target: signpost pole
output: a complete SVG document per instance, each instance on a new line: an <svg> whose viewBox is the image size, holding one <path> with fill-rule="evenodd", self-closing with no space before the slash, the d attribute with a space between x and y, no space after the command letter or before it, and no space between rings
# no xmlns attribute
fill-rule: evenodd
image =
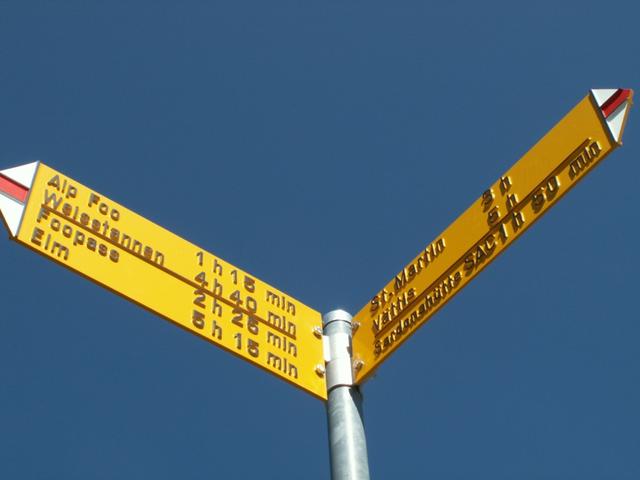
<svg viewBox="0 0 640 480"><path fill-rule="evenodd" d="M370 480L362 410L363 397L358 386L354 385L353 380L351 339L352 335L352 315L342 310L335 310L323 315L324 334L327 342L325 346L327 387L328 391L327 412L332 480Z"/></svg>

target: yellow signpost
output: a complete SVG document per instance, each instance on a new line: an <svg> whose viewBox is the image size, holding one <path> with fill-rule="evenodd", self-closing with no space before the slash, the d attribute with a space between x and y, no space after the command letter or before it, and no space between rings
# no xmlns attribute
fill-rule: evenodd
<svg viewBox="0 0 640 480"><path fill-rule="evenodd" d="M553 205L604 158L619 145L632 97L630 89L594 90L575 107L527 153L491 186L457 219L440 235L431 242L358 312L353 320L359 325L353 336L354 365L357 383L361 383L398 347Z"/></svg>
<svg viewBox="0 0 640 480"><path fill-rule="evenodd" d="M218 257L181 238L74 180L40 163L33 164L31 185L20 177L29 177L19 167L0 174L0 196L5 220L16 241L130 300L321 399L327 398L323 366L322 322L320 313Z"/></svg>
<svg viewBox="0 0 640 480"><path fill-rule="evenodd" d="M0 171L0 212L12 238L22 244L323 400L327 402L332 478L369 478L361 408L361 391L355 386L367 379L386 358L600 162L619 145L633 97L630 89L594 89L506 173L500 177L456 220L424 249L353 317L340 309L326 314L323 321L319 313L256 278L58 172L38 162Z"/></svg>

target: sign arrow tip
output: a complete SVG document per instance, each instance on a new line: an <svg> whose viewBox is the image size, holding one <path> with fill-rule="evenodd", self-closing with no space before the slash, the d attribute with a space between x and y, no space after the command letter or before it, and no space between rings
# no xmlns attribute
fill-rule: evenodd
<svg viewBox="0 0 640 480"><path fill-rule="evenodd" d="M29 191L32 185L39 162L38 161L8 169L0 170L0 213L9 232L11 237L16 237L25 207Z"/></svg>
<svg viewBox="0 0 640 480"><path fill-rule="evenodd" d="M610 131L612 138L616 143L621 144L621 140L630 107L632 103L633 90L619 88L617 89L592 89L591 93Z"/></svg>

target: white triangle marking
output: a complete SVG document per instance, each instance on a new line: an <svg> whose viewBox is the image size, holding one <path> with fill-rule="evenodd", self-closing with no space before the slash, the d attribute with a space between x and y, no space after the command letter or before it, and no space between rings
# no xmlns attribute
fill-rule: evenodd
<svg viewBox="0 0 640 480"><path fill-rule="evenodd" d="M600 107L619 89L592 89L591 91L593 94L599 107Z"/></svg>
<svg viewBox="0 0 640 480"><path fill-rule="evenodd" d="M23 212L25 208L23 204L0 193L0 212L12 236L16 235L20 224Z"/></svg>
<svg viewBox="0 0 640 480"><path fill-rule="evenodd" d="M0 171L0 173L27 188L30 189L34 178L37 167L39 163L37 161L31 163L7 169Z"/></svg>
<svg viewBox="0 0 640 480"><path fill-rule="evenodd" d="M607 118L606 122L615 141L619 142L621 137L622 129L629 105L629 101L625 101Z"/></svg>

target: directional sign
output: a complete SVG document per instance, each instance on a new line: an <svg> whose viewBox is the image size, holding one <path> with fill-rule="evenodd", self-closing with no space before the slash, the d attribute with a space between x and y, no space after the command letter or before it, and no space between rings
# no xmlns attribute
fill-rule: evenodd
<svg viewBox="0 0 640 480"><path fill-rule="evenodd" d="M0 209L11 236L14 240L113 291L207 340L322 399L326 399L326 382L320 367L324 365L320 314L291 297L214 255L164 229L89 188L41 163L36 163L0 171Z"/></svg>
<svg viewBox="0 0 640 480"><path fill-rule="evenodd" d="M361 309L354 319L359 325L353 337L354 361L357 383L362 382L400 345L540 217L605 157L619 145L632 98L632 91L624 89L604 89L592 91L506 173L487 189L474 204L428 245Z"/></svg>

